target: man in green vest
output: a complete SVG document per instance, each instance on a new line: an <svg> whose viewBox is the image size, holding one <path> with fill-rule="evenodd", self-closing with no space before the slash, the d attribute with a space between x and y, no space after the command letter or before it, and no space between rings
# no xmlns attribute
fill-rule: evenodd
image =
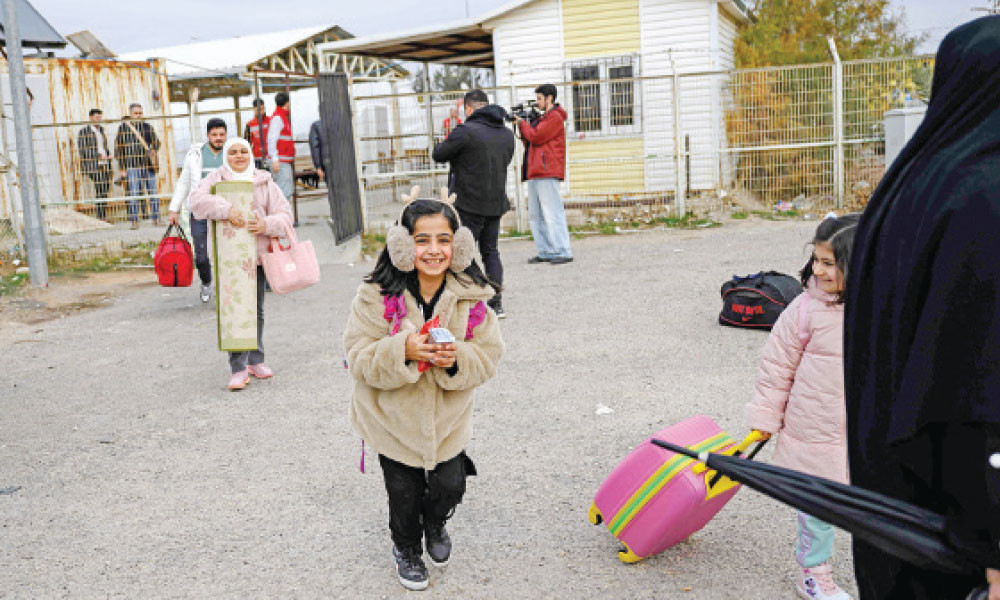
<svg viewBox="0 0 1000 600"><path fill-rule="evenodd" d="M169 222L178 226L182 221L180 213L183 208L185 220L190 215L189 196L205 176L222 166L223 162L222 150L227 138L227 126L224 120L212 117L207 123L207 143L194 144L188 152L169 207ZM208 229L207 220L191 218L190 219L190 231L194 244L195 260L201 282L200 291L201 302L208 302L211 296L211 284L212 280L211 263L208 255L207 240Z"/></svg>

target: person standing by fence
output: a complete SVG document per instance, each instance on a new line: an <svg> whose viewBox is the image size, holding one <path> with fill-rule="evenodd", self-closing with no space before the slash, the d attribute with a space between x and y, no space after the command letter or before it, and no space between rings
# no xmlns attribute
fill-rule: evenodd
<svg viewBox="0 0 1000 600"><path fill-rule="evenodd" d="M572 262L573 258L563 202L559 190L560 183L565 177L566 149L565 123L568 113L556 102L557 88L551 84L544 84L535 89L537 104L543 114L535 126L515 116L515 122L523 139L530 144L527 167L529 198L530 225L538 252L537 256L529 259L528 263L541 263L562 264Z"/></svg>
<svg viewBox="0 0 1000 600"><path fill-rule="evenodd" d="M253 101L255 112L254 118L247 123L243 137L251 144L252 151L256 168L264 169L264 152L267 147L268 135L270 120L266 113L266 107L263 99L258 98Z"/></svg>
<svg viewBox="0 0 1000 600"><path fill-rule="evenodd" d="M501 218L511 208L506 192L507 169L512 159L515 145L514 135L505 125L504 119L506 112L502 107L489 104L488 96L482 90L472 90L465 95L464 102L467 122L458 124L448 137L433 149L433 160L439 163L450 162L449 190L457 196L455 206L464 225L469 228L478 243L487 276L498 285L502 285L503 269L498 246ZM505 316L500 290L488 303L500 319Z"/></svg>
<svg viewBox="0 0 1000 600"><path fill-rule="evenodd" d="M168 216L171 224L180 225L180 212L183 208L186 215L190 213L190 194L206 176L224 165L222 152L227 136L227 127L225 121L219 118L211 118L207 125L207 142L193 145L187 155L170 203ZM200 291L201 302L208 302L211 296L212 273L207 244L208 230L207 220L194 218L192 214L190 221L190 231L194 245L196 264L201 282Z"/></svg>
<svg viewBox="0 0 1000 600"><path fill-rule="evenodd" d="M275 182L287 199L292 199L295 185L294 172L294 161L295 151L290 118L288 110L290 101L287 93L281 92L276 95L275 100L277 105L271 116L267 140L268 156L274 176Z"/></svg>
<svg viewBox="0 0 1000 600"><path fill-rule="evenodd" d="M128 213L133 229L139 228L138 217L140 196L147 195L152 211L152 220L155 225L159 225L159 200L157 196L156 173L160 142L150 123L140 120L143 116L143 109L140 104L134 103L129 106L129 115L119 127L115 140L115 156L118 162L122 178L127 179L129 196L133 197L128 201ZM142 219L148 218L146 198L142 198Z"/></svg>
<svg viewBox="0 0 1000 600"><path fill-rule="evenodd" d="M106 218L106 199L108 195L112 178L111 155L106 134L101 124L103 117L103 113L99 108L90 109L89 116L91 124L84 127L78 132L77 141L81 170L93 183L97 200L95 204L95 212L96 218L102 220Z"/></svg>
<svg viewBox="0 0 1000 600"><path fill-rule="evenodd" d="M325 148L323 142L321 129L322 125L321 120L316 120L311 124L309 135L309 146L312 161L320 181L325 180Z"/></svg>

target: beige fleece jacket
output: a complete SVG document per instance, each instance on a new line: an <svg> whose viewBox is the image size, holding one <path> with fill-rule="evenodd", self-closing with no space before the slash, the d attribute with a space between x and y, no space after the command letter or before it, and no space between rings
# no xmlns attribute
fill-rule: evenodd
<svg viewBox="0 0 1000 600"><path fill-rule="evenodd" d="M451 376L443 368L433 367L419 374L417 361L405 362L405 340L409 334L419 330L424 323L423 314L409 291L404 292L407 314L397 334L390 336L392 324L385 319L385 306L378 284L362 284L354 300L344 337L348 366L355 383L349 415L354 430L379 453L404 464L429 470L461 453L472 437L473 390L494 376L504 348L496 315L488 308L485 320L474 329L472 339L465 342L470 310L479 302L488 300L493 294L492 288L479 287L468 280L464 285L449 271L445 287L433 312L455 336L457 374Z"/></svg>

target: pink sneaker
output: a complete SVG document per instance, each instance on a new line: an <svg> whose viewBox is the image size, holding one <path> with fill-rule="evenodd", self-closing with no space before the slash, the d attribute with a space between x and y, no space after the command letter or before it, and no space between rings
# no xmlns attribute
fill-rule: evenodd
<svg viewBox="0 0 1000 600"><path fill-rule="evenodd" d="M796 583L796 588L799 596L806 600L852 600L850 596L835 583L832 576L832 566L828 563L824 563L815 567L802 569L801 574Z"/></svg>
<svg viewBox="0 0 1000 600"><path fill-rule="evenodd" d="M227 388L231 391L236 391L244 389L248 385L250 378L246 369L232 374Z"/></svg>
<svg viewBox="0 0 1000 600"><path fill-rule="evenodd" d="M260 363L255 365L249 365L248 368L249 374L259 379L268 379L274 377L274 373L265 363Z"/></svg>

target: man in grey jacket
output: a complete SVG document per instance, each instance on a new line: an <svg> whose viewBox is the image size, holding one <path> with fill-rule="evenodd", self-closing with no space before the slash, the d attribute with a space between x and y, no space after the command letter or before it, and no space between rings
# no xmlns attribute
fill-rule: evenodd
<svg viewBox="0 0 1000 600"><path fill-rule="evenodd" d="M207 124L207 143L193 145L188 152L169 207L169 222L174 225L179 225L182 219L180 213L183 208L184 216L190 215L189 195L205 176L222 166L223 162L222 150L227 138L227 127L224 120L212 117ZM196 264L201 282L200 297L202 302L208 302L211 296L211 263L208 255L207 240L208 229L207 220L192 218L190 220L190 231L194 246Z"/></svg>

